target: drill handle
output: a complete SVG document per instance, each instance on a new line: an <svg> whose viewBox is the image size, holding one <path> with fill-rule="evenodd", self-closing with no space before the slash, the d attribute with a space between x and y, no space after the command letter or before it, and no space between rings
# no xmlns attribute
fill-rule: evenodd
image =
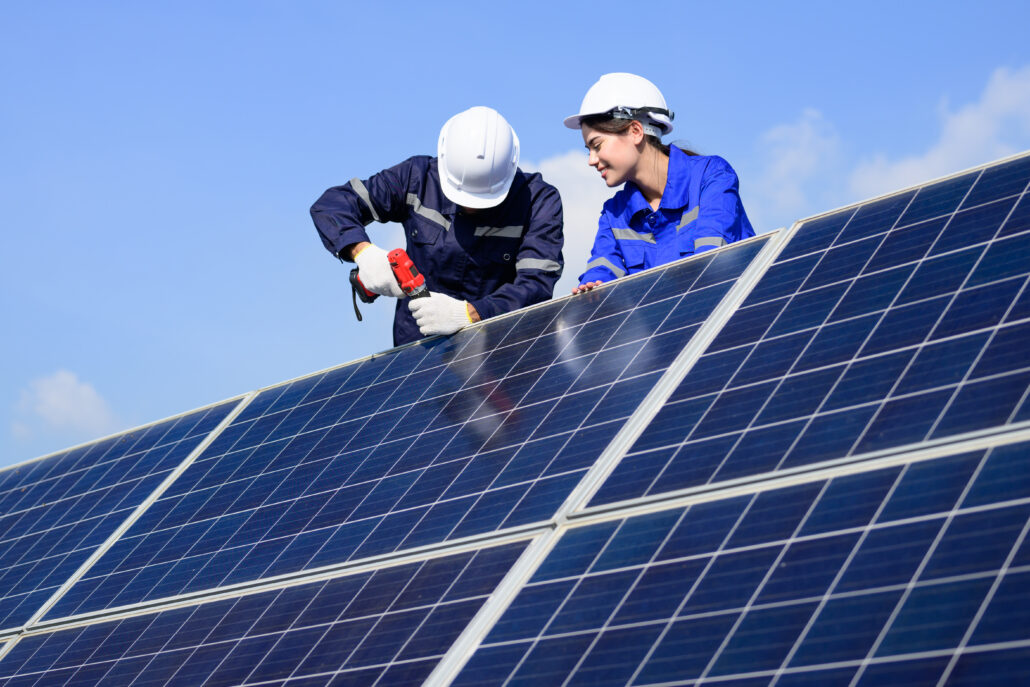
<svg viewBox="0 0 1030 687"><path fill-rule="evenodd" d="M352 301L356 317L359 322L363 319L357 304L357 300L359 297L363 303L372 303L379 295L366 289L360 279L358 272L358 268L353 268L349 274L349 279L352 289Z"/></svg>

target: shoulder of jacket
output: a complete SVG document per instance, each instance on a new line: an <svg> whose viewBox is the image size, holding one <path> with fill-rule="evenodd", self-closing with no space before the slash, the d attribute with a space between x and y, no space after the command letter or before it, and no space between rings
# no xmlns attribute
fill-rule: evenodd
<svg viewBox="0 0 1030 687"><path fill-rule="evenodd" d="M602 209L602 214L606 213L615 216L621 216L626 212L629 201L632 196L632 190L624 186L603 204Z"/></svg>

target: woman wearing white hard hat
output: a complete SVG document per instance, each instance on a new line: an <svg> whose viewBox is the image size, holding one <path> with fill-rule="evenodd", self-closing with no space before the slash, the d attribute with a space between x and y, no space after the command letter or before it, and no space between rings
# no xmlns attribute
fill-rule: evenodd
<svg viewBox="0 0 1030 687"><path fill-rule="evenodd" d="M361 282L371 292L400 299L395 307L394 344L399 345L426 336L452 333L470 323L549 299L563 267L562 207L558 192L537 174L526 174L518 168L519 141L509 123L492 108L474 107L450 118L441 129L436 157L416 156L364 180L356 179L326 191L311 208L312 218L326 248L339 259L357 262ZM364 228L373 221L402 223L405 232L406 250L429 287L430 298L404 299L384 250L372 243Z"/></svg>
<svg viewBox="0 0 1030 687"><path fill-rule="evenodd" d="M578 113L563 120L567 127L580 130L589 153L588 164L596 168L609 187L626 186L604 204L590 258L573 294L585 291L605 282L755 235L738 195L738 176L725 160L716 156L700 156L688 150L662 144L661 137L672 130L673 115L659 89L647 79L626 72L603 75L586 93Z"/></svg>

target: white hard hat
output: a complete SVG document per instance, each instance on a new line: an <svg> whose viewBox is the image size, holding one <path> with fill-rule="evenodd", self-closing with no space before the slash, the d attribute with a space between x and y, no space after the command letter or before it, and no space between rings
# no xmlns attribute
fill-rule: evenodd
<svg viewBox="0 0 1030 687"><path fill-rule="evenodd" d="M640 76L628 73L611 73L604 75L589 89L582 102L579 113L563 119L565 126L572 129L579 129L583 118L596 115L609 114L618 119L635 119L643 125L645 133L659 137L672 131L673 127L672 122L674 115L668 108L662 93L652 82Z"/></svg>
<svg viewBox="0 0 1030 687"><path fill-rule="evenodd" d="M500 204L506 196L515 176L519 159L519 140L511 126L497 111L487 107L477 106L451 117L441 129L438 144L438 166L442 189L446 197L458 205L473 208L488 208Z"/></svg>

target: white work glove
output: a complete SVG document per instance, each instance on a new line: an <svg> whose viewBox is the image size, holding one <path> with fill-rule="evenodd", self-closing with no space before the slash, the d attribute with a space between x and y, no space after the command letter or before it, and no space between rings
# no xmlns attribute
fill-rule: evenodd
<svg viewBox="0 0 1030 687"><path fill-rule="evenodd" d="M380 295L399 298L404 296L387 258L387 252L373 244L369 244L353 258L359 269L358 275L367 290Z"/></svg>
<svg viewBox="0 0 1030 687"><path fill-rule="evenodd" d="M440 293L430 292L429 297L414 298L408 301L408 306L415 319L420 331L424 336L443 335L449 335L471 323L466 302Z"/></svg>

